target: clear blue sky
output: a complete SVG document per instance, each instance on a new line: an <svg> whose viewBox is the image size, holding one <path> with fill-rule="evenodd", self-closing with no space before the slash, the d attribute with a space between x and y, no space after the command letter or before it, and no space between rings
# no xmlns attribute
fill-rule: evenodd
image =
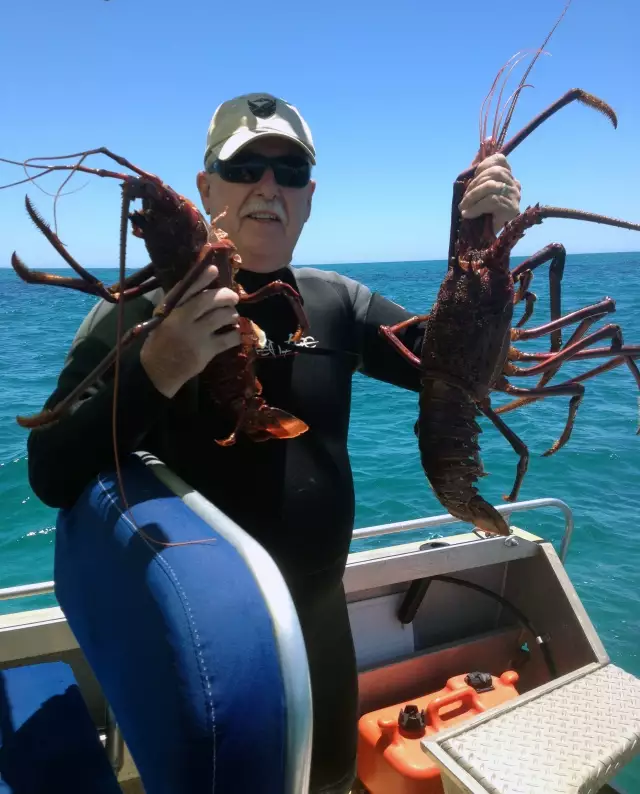
<svg viewBox="0 0 640 794"><path fill-rule="evenodd" d="M439 259L447 255L452 181L477 152L479 107L501 65L517 50L539 46L564 6L564 0L457 2L329 0L318 2L205 2L201 0L24 0L3 3L0 57L2 61L0 155L15 159L63 154L104 145L136 162L195 200L195 175L201 164L207 126L217 104L231 96L250 91L269 91L297 105L310 123L318 153L317 188L312 215L296 251L295 264ZM524 91L512 123L512 133L571 87L581 87L608 101L619 115L618 131L601 115L574 102L540 128L509 159L523 187L523 206L535 202L580 208L640 222L640 75L637 34L640 27L638 0L575 0L529 78L536 88ZM91 183L80 192L59 201L60 234L67 246L89 269L117 263L120 188L118 182L77 175L71 184ZM46 218L52 219L52 200L32 184L0 191L0 266L7 266L15 248L32 268L65 266L27 218L22 201L27 191ZM529 232L513 253L527 255L550 241L563 241L570 252L640 250L640 233L569 221L549 221ZM146 263L142 242L129 238L130 266ZM0 164L0 184L20 177L21 169ZM92 164L107 164L100 156Z"/></svg>

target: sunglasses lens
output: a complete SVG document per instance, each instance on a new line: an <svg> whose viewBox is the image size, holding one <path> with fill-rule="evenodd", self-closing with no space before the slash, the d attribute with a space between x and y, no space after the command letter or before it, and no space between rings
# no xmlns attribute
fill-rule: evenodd
<svg viewBox="0 0 640 794"><path fill-rule="evenodd" d="M287 157L273 158L272 164L276 181L280 186L287 187L301 188L307 185L309 181L311 168L309 162L303 158L290 156L292 157Z"/></svg>
<svg viewBox="0 0 640 794"><path fill-rule="evenodd" d="M268 158L255 154L236 157L227 161L216 160L212 168L223 180L234 183L254 184L260 181L267 167L272 167L276 182L283 187L301 188L307 185L310 179L311 165L305 158L290 156Z"/></svg>
<svg viewBox="0 0 640 794"><path fill-rule="evenodd" d="M266 163L253 160L232 160L230 161L217 161L215 170L217 171L223 180L234 183L245 183L249 184L256 183L261 179L266 169Z"/></svg>

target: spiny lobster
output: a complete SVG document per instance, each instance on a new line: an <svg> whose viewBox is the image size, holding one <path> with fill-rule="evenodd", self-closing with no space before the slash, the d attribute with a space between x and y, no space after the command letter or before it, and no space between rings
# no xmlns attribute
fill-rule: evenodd
<svg viewBox="0 0 640 794"><path fill-rule="evenodd" d="M509 100L503 125L497 109L491 136L486 136L489 106L483 119L484 105L493 95L500 77L512 61L519 62L519 55L513 56L498 73L481 110L480 148L471 165L454 181L448 267L431 312L391 326L381 326L379 332L422 374L418 421L415 426L423 469L439 501L452 515L492 534L509 535L509 526L501 514L479 494L475 484L484 473L479 455L477 415L483 414L499 430L519 456L515 483L505 501L516 501L528 466L529 449L498 415L532 401L560 395L570 396L569 416L561 436L544 455L555 454L568 440L585 390L581 382L626 363L640 388L640 370L633 359L640 357L640 346L624 346L621 328L613 323L585 336L595 321L615 310L615 302L608 297L593 305L561 317L560 292L565 252L562 245L551 244L510 271L510 252L528 229L548 218L578 219L640 231L640 225L583 211L535 204L507 223L497 238L490 214L471 220L462 218L458 207L479 163L492 154L508 155L539 126L561 108L576 100L603 113L617 127L616 113L603 101L579 88L568 91L505 143L508 126L526 77L568 8L569 3L531 62L518 87ZM534 269L550 261L551 322L526 330L520 329L532 314L535 296L528 291ZM609 361L559 385L545 386L565 361L609 356ZM417 322L425 324L420 356L413 355L396 334ZM551 337L550 353L526 354L512 347L512 341L538 338L549 333ZM533 388L514 387L505 376L534 376L542 373L542 380ZM494 410L489 399L493 390L522 398ZM526 300L525 313L515 328L511 328L515 303ZM563 348L560 329L577 322L578 326ZM586 349L601 339L611 339L610 347ZM517 367L512 361L539 361L530 368Z"/></svg>
<svg viewBox="0 0 640 794"><path fill-rule="evenodd" d="M26 196L26 209L33 222L80 278L68 277L29 270L15 252L10 260L17 275L27 283L59 286L91 294L118 305L118 328L116 345L95 369L68 395L52 408L29 417L17 416L18 423L25 428L40 428L58 420L82 394L114 365L113 431L115 460L123 498L126 504L120 474L116 444L116 422L119 364L122 349L136 339L142 339L161 324L178 304L189 288L211 264L216 265L219 275L211 287L227 287L238 293L240 303L254 303L281 294L289 301L299 325L291 340L295 342L309 329L299 294L287 283L275 281L248 295L234 278L241 263L234 245L216 225L221 215L209 225L194 204L168 186L158 177L144 171L108 149L102 147L84 152L46 159L59 160L80 157L77 164L39 165L34 158L23 163L0 158L2 162L39 168L40 173L2 187L8 187L38 178L53 171L77 171L122 181L119 282L107 287L71 256L56 234L40 216ZM215 441L224 446L234 443L240 432L253 441L295 438L309 429L304 422L280 409L267 405L261 396L261 386L254 372L256 349L264 344L264 333L245 317L239 317L241 344L223 352L210 361L201 374L202 383L213 403L233 418L235 426L229 437ZM164 299L155 309L151 318L123 332L124 303L159 287L164 291ZM132 224L133 235L143 239L151 260L149 264L129 277L125 277L126 244L128 221ZM89 154L103 154L134 172L135 176L104 169L89 168L80 164ZM142 209L130 213L130 204L141 198Z"/></svg>

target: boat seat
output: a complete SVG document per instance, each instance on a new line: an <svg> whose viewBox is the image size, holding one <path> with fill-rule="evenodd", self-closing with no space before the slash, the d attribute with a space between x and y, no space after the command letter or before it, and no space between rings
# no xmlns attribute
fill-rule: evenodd
<svg viewBox="0 0 640 794"><path fill-rule="evenodd" d="M640 681L613 663L594 663L541 686L501 706L489 710L459 728L453 728L421 741L423 749L440 766L445 794L595 794L609 790L606 786L624 766L640 753Z"/></svg>
<svg viewBox="0 0 640 794"><path fill-rule="evenodd" d="M110 765L70 667L62 662L50 662L0 670L0 794L117 794L121 794L121 789Z"/></svg>
<svg viewBox="0 0 640 794"><path fill-rule="evenodd" d="M308 791L312 721L310 680L303 638L291 596L273 559L250 536L152 456L133 455L122 463L122 477L129 510L125 510L115 472L104 473L91 483L73 508L58 513L54 567L55 593L65 616L111 707L125 743L138 770L146 794L208 793L303 794Z"/></svg>

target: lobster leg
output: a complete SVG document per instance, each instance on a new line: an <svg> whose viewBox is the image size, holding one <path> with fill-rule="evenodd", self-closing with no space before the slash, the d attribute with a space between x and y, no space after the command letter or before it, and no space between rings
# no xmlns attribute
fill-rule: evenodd
<svg viewBox="0 0 640 794"><path fill-rule="evenodd" d="M520 368L508 363L505 368L506 374L517 376L535 375L549 370L556 365L572 358L573 354L587 347L593 342L606 338L611 338L611 353L619 356L623 341L621 327L613 323L606 326L572 344L567 346L558 353L550 354L548 360L529 368Z"/></svg>
<svg viewBox="0 0 640 794"><path fill-rule="evenodd" d="M535 303L537 299L537 295L529 290L533 277L532 271L528 270L523 273L518 280L514 279L514 286L518 283L518 290L514 297L514 306L518 304L520 301L525 300L526 304L524 313L516 325L517 328L522 327L532 315Z"/></svg>
<svg viewBox="0 0 640 794"><path fill-rule="evenodd" d="M58 276L37 271L31 271L20 259L15 252L12 256L11 263L18 276L27 283L54 285L73 289L83 292L96 295L111 303L115 303L117 299L107 287L98 279L82 267L68 252L58 237L31 204L30 198L26 197L25 204L27 212L34 223L55 249L80 277L79 279Z"/></svg>
<svg viewBox="0 0 640 794"><path fill-rule="evenodd" d="M116 303L117 299L104 285L92 276L90 281L79 278L66 277L29 269L14 251L11 258L11 265L19 277L28 284L38 284L50 286L58 286L98 296L111 303Z"/></svg>
<svg viewBox="0 0 640 794"><path fill-rule="evenodd" d="M125 279L121 286L120 282L116 282L111 288L113 293L121 292L143 284L154 275L154 266L152 262Z"/></svg>
<svg viewBox="0 0 640 794"><path fill-rule="evenodd" d="M549 332L559 323L567 324L578 319L584 318L567 343L565 349L571 347L577 340L581 339L593 323L609 312L615 310L615 304L613 300L608 298L592 306L571 314L554 322L548 324L537 329L529 329L527 338L534 338ZM522 398L500 407L496 412L504 413L535 401L535 398ZM541 387L550 381L564 362L560 362L543 374L537 386ZM509 354L509 360L531 360L528 354L512 348ZM554 354L544 354L543 361L548 361ZM519 331L517 338L524 338ZM539 360L537 356L532 360Z"/></svg>
<svg viewBox="0 0 640 794"><path fill-rule="evenodd" d="M559 318L561 314L561 283L564 271L566 255L566 248L560 243L551 243L532 256L515 267L511 274L514 281L520 280L520 288L516 302L523 298L527 301L525 313L516 327L522 327L531 315L536 296L527 290L533 276L532 270L550 261L549 272L550 312L552 321ZM559 329L551 335L551 351L558 351L562 344L561 332Z"/></svg>
<svg viewBox="0 0 640 794"><path fill-rule="evenodd" d="M504 144L499 150L503 155L507 156L529 136L540 125L563 107L576 100L603 113L617 129L617 117L612 108L602 100L582 89L576 88L570 90L549 106Z"/></svg>
<svg viewBox="0 0 640 794"><path fill-rule="evenodd" d="M509 496L503 496L504 500L508 502L512 502L516 500L528 467L529 457L529 452L528 448L524 443L506 424L495 412L491 407L489 398L478 402L478 407L482 412L493 424L506 439L519 457L516 476L512 490Z"/></svg>
<svg viewBox="0 0 640 794"><path fill-rule="evenodd" d="M527 208L519 215L505 225L500 235L487 251L485 258L485 266L491 266L491 262L499 262L505 255L511 251L529 228L541 223L547 218L559 218L579 220L632 230L640 231L640 224L584 211L536 204Z"/></svg>
<svg viewBox="0 0 640 794"><path fill-rule="evenodd" d="M555 386L528 389L512 386L505 378L500 384L496 386L496 390L515 395L528 396L536 400L552 396L573 394L570 403L569 416L564 430L561 437L542 455L546 457L555 453L569 440L579 405L584 395L584 388L581 382L627 363L640 390L640 370L632 359L624 355L617 355L619 351L609 351L616 357L576 377ZM636 434L640 436L640 427Z"/></svg>
<svg viewBox="0 0 640 794"><path fill-rule="evenodd" d="M584 329L582 333L584 333L588 327L608 313L615 312L615 301L610 298L605 298L600 302L576 311L535 328L522 330L516 329L512 329L511 334L512 341L533 339L548 334L552 334L577 321L588 321L588 325ZM552 355L560 351L552 351ZM577 330L573 336L575 336L579 332Z"/></svg>
<svg viewBox="0 0 640 794"><path fill-rule="evenodd" d="M571 379L569 382L574 383L586 380L599 374L613 369L623 364L627 364L633 374L640 391L640 370L633 360L626 356L620 355L586 372L581 375ZM640 427L637 433L640 434Z"/></svg>
<svg viewBox="0 0 640 794"><path fill-rule="evenodd" d="M79 278L66 277L29 269L14 252L11 258L12 267L20 278L27 283L61 287L71 289L96 296L110 303L117 303L120 298L127 300L143 295L160 286L159 282L154 278L148 280L139 286L128 287L119 296L116 287L109 288L89 273L90 281Z"/></svg>
<svg viewBox="0 0 640 794"><path fill-rule="evenodd" d="M640 370L634 360L628 355L623 354L627 351L622 344L622 338L619 326L609 325L574 344L568 344L559 354L549 354L550 364L556 364L562 355L564 361L579 355L578 347L583 347L608 335L614 338L610 349L598 349L598 355L612 355L612 359L578 376L555 386L538 387L530 389L514 387L504 378L495 386L496 390L524 398L501 408L497 412L503 412L507 409L511 410L522 405L548 396L573 394L570 404L568 420L562 435L543 456L549 456L559 450L569 439L579 405L584 395L584 387L579 383L624 364L628 366L640 391ZM588 327L589 322L587 318L582 325ZM640 350L635 350L635 355L640 355Z"/></svg>
<svg viewBox="0 0 640 794"><path fill-rule="evenodd" d="M609 356L613 354L612 348L601 347L575 353L572 357L572 360L577 361ZM615 353L631 359L640 358L640 345L623 345L618 349L616 349ZM518 360L542 361L546 361L556 354L548 353L525 353L518 351Z"/></svg>
<svg viewBox="0 0 640 794"><path fill-rule="evenodd" d="M108 302L115 303L120 299L114 287L108 288L97 278L80 265L69 253L59 238L34 208L29 198L25 197L25 203L28 214L36 226L40 230L55 249L81 278L65 277L31 270L23 263L15 252L12 256L11 263L18 276L27 283L59 286L98 296ZM153 280L141 286L133 286L125 291L121 296L125 299L130 299L143 294L158 286L157 281ZM132 279L140 278L140 274L133 274ZM142 271L147 271L150 265Z"/></svg>
<svg viewBox="0 0 640 794"><path fill-rule="evenodd" d="M252 293L246 293L241 287L240 294L240 300L244 303L255 303L276 295L282 295L287 299L291 306L298 322L298 327L292 339L295 342L299 341L303 333L306 333L309 329L309 323L302 307L300 295L292 286L279 280L270 283L264 286Z"/></svg>
<svg viewBox="0 0 640 794"><path fill-rule="evenodd" d="M579 360L581 356L589 357L612 356L611 360L567 381L566 383L577 383L626 364L633 376L640 391L640 371L632 356L640 356L640 348L636 346L622 346L618 349L600 348L584 353L577 353L572 360ZM495 413L505 413L541 399L537 396L526 396L498 408ZM520 390L524 393L526 391L529 395L533 395L533 390ZM559 367L556 367L551 374L555 374ZM637 433L640 434L640 427Z"/></svg>
<svg viewBox="0 0 640 794"><path fill-rule="evenodd" d="M80 384L52 409L47 409L29 417L17 416L17 423L26 428L33 428L47 425L57 420L87 388L97 381L112 365L123 349L136 339L145 337L161 323L171 313L188 289L209 265L216 253L212 246L206 245L202 250L197 261L187 275L170 290L163 303L155 309L152 318L135 326L127 331L122 338L103 360Z"/></svg>
<svg viewBox="0 0 640 794"><path fill-rule="evenodd" d="M551 396L571 396L569 407L569 415L564 429L559 439L542 455L546 457L552 455L560 449L569 440L573 427L577 411L584 394L585 389L581 384L569 381L558 385L527 389L513 386L505 378L496 384L495 390L518 396L534 396L539 399Z"/></svg>
<svg viewBox="0 0 640 794"><path fill-rule="evenodd" d="M420 369L422 365L421 360L400 341L397 336L397 332L427 320L430 315L421 315L412 317L393 326L380 326L379 331L404 359L417 368Z"/></svg>

